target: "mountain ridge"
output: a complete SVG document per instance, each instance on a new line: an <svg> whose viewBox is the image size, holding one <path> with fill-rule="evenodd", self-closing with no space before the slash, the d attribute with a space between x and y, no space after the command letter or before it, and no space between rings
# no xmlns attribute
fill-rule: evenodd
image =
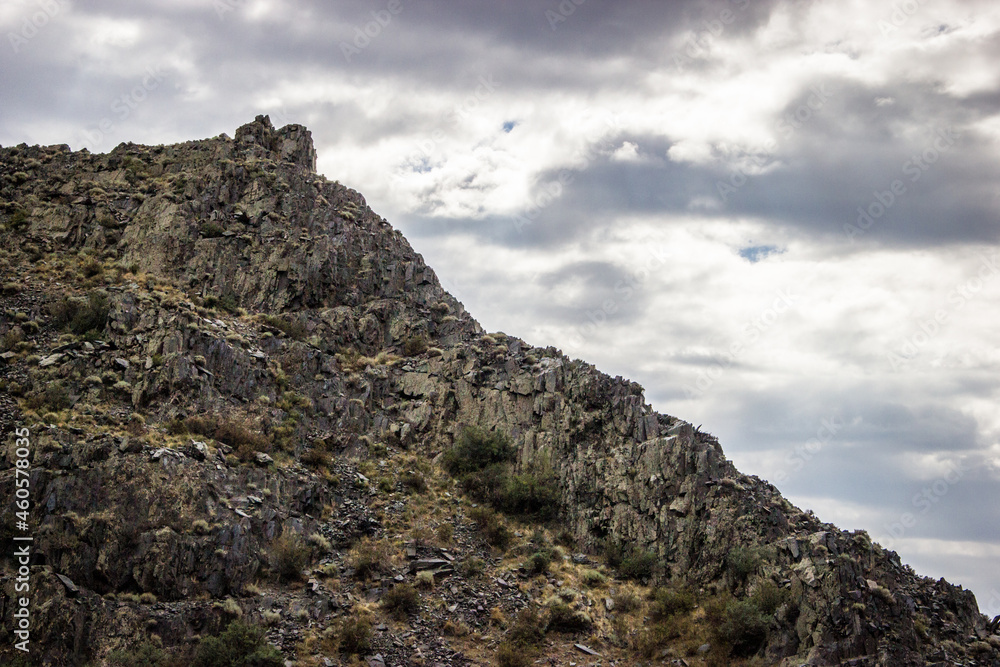
<svg viewBox="0 0 1000 667"><path fill-rule="evenodd" d="M546 470L559 494L564 541L591 561L611 544L655 557L651 581L693 587L707 606L712 598L747 600L769 585L782 592L784 602L766 619L766 635L743 657L771 664L997 664L1000 641L969 590L920 577L862 532L841 531L794 507L768 482L737 472L714 437L646 405L640 385L502 333L488 334L440 284L420 255L354 191L319 176L310 132L299 124L276 129L264 115L228 136L156 148L122 144L105 156L71 151L66 146L0 148L0 174L7 270L22 277L4 284L4 381L0 420L7 441L14 426L29 424L38 433L32 503L38 538L37 574L54 603L41 613L41 642L53 664L85 664L138 637L149 620L166 646L183 648L197 629L218 630L227 618L196 598L238 598L248 618L265 618L248 589L273 565L273 547L285 533L322 535L338 547L310 557L339 567L338 586L345 586L346 556L364 536L388 539L392 516L377 519L378 495L342 491L343 479L371 481L361 470L401 458L426 467L460 440L466 426L504 435L516 446L516 471ZM353 603L324 582L325 609L306 613L317 624L330 622ZM529 581L509 606L552 612ZM730 660L720 650L673 658L667 639L651 659ZM0 487L13 498L14 449L7 443ZM150 594L158 601L136 610L112 596ZM104 323L76 322L105 299ZM737 548L754 555L746 574L734 567ZM628 640L613 632L604 639L615 650L630 650ZM596 615L589 595L573 598L578 612ZM6 571L2 609L6 619L13 610ZM278 640L278 646L304 659L299 644ZM133 620L103 626L124 608ZM271 490L267 498L243 491L252 486ZM198 520L209 526L208 533L190 532ZM401 664L411 657L387 644ZM613 604L601 619L616 622ZM455 526L475 508L461 508Z"/></svg>

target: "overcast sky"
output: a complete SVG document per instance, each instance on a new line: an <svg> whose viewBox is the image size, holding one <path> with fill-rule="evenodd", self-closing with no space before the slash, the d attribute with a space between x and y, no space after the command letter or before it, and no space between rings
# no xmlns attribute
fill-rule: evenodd
<svg viewBox="0 0 1000 667"><path fill-rule="evenodd" d="M1000 614L1000 348L1000 224L1000 67L1000 6L990 1L717 0L657 2L580 0L279 2L270 0L7 0L0 4L0 143L63 143L105 152L124 140L153 144L216 136L267 112L275 124L302 123L314 131L321 173L357 189L408 238L485 327L548 345L640 382L654 408L705 426L744 472L770 479L794 502L845 528L864 528L922 573L973 588L985 612Z"/></svg>

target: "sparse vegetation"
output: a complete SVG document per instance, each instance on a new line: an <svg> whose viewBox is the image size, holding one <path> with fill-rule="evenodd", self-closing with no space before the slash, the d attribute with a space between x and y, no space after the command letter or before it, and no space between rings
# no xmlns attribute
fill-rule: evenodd
<svg viewBox="0 0 1000 667"><path fill-rule="evenodd" d="M559 513L560 495L554 474L546 461L536 461L532 471L515 474L513 464L516 452L508 438L501 433L485 431L477 427L467 427L461 431L452 448L445 452L442 462L444 468L459 479L466 491L479 500L489 503L493 508L512 515L530 516L543 521L553 518Z"/></svg>
<svg viewBox="0 0 1000 667"><path fill-rule="evenodd" d="M65 329L77 335L84 335L94 332L102 331L106 326L110 310L108 296L100 291L93 291L84 299L66 297L50 305L48 309L56 327Z"/></svg>
<svg viewBox="0 0 1000 667"><path fill-rule="evenodd" d="M304 541L299 535L286 528L280 537L276 538L271 546L270 552L272 563L272 567L282 581L289 581L299 579L309 557L309 550Z"/></svg>
<svg viewBox="0 0 1000 667"><path fill-rule="evenodd" d="M107 657L107 667L168 667L171 663L168 656L161 647L151 641L145 641L135 648L112 651Z"/></svg>
<svg viewBox="0 0 1000 667"><path fill-rule="evenodd" d="M689 612L695 608L696 601L694 593L688 588L681 586L670 586L656 589L653 593L653 598L650 610L651 617L657 621L663 621L677 614Z"/></svg>
<svg viewBox="0 0 1000 667"><path fill-rule="evenodd" d="M761 562L761 558L757 551L751 548L741 546L737 546L730 550L726 558L727 569L731 576L734 584L739 585L746 583L747 579L758 570Z"/></svg>
<svg viewBox="0 0 1000 667"><path fill-rule="evenodd" d="M202 638L198 644L191 667L233 667L247 665L258 667L283 667L284 660L280 652L274 647L266 643L263 629L238 621L232 621L224 632L217 636Z"/></svg>
<svg viewBox="0 0 1000 667"><path fill-rule="evenodd" d="M305 325L297 319L274 315L262 315L262 320L265 324L279 330L291 339L300 341L305 339L307 333Z"/></svg>
<svg viewBox="0 0 1000 667"><path fill-rule="evenodd" d="M399 619L405 619L406 616L413 614L419 611L420 603L420 594L413 585L405 583L395 586L383 595L381 601L382 608L395 617Z"/></svg>
<svg viewBox="0 0 1000 667"><path fill-rule="evenodd" d="M340 623L337 629L337 641L339 652L348 655L360 655L369 651L372 632L372 622L367 616L360 614L348 614Z"/></svg>
<svg viewBox="0 0 1000 667"><path fill-rule="evenodd" d="M503 521L496 513L488 508L481 507L470 509L469 516L475 522L479 531L483 536L487 543L502 550L506 549L512 537L512 534Z"/></svg>
<svg viewBox="0 0 1000 667"><path fill-rule="evenodd" d="M347 562L355 571L355 576L359 579L366 579L376 574L388 571L391 555L388 544L383 541L374 541L369 538L364 538L355 545L349 553Z"/></svg>

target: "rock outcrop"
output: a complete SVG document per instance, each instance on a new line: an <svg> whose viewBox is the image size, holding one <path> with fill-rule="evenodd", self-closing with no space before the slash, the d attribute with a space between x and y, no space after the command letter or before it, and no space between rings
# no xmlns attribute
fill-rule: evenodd
<svg viewBox="0 0 1000 667"><path fill-rule="evenodd" d="M276 129L262 116L228 136L158 148L123 144L105 156L71 151L65 146L0 148L0 219L5 249L3 392L0 401L2 498L14 497L15 426L32 428L31 491L36 606L32 641L49 664L83 665L154 626L164 644L180 644L222 623L210 601L245 594L273 558L272 545L286 532L324 536L338 549L383 530L357 461L379 461L387 451L410 452L427 462L448 448L467 424L504 433L516 444L519 469L550 471L559 488L563 520L576 550L594 553L611 542L656 555L659 580L684 581L707 594L738 592L765 581L787 591L791 601L775 614L759 656L770 665L996 665L1000 643L969 590L920 577L863 533L843 531L793 507L770 483L738 473L712 436L646 405L641 386L502 333L486 334L390 223L370 210L359 193L315 174L316 156L308 129L294 125ZM726 560L736 545L761 556L750 582L738 580ZM320 623L350 601L330 593L301 617ZM7 568L0 605L7 629L13 612L13 570ZM158 602L144 606L127 597L144 595ZM13 656L7 636L0 656ZM8 538L13 517L2 515Z"/></svg>

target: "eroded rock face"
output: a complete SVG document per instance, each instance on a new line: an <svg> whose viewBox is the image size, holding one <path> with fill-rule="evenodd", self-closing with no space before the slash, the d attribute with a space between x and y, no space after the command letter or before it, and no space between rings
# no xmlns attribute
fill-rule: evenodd
<svg viewBox="0 0 1000 667"><path fill-rule="evenodd" d="M759 576L790 590L798 613L777 619L762 653L770 663L917 665L951 660L945 641L967 644L986 638L987 625L969 591L919 577L862 533L845 532L791 506L770 483L738 473L713 437L646 405L641 386L504 334L486 335L399 234L368 208L360 194L315 174L316 156L308 130L298 125L275 129L264 116L224 137L159 148L123 144L106 156L71 152L65 147L0 149L2 214L22 268L41 261L53 265L84 251L122 266L123 279L108 287L108 320L92 339L60 344L49 306L68 294L85 294L86 284L57 288L50 274L28 277L9 302L42 323L35 371L15 356L0 363L23 395L41 391L46 378L60 378L72 405L102 405L83 430L47 425L38 433L33 462L32 500L39 513L36 569L53 602L38 619L46 654L58 664L82 664L112 641L143 625L100 595L149 593L182 607L158 621L176 641L217 623L190 600L240 594L265 563L268 546L285 528L346 539L374 530L378 522L326 478L296 463L317 444L341 457L358 454L374 441L434 457L448 447L464 424L500 430L516 442L520 467L551 466L562 494L565 524L581 549L593 551L608 538L652 552L666 565L662 576L717 591L737 587L724 563L736 544L766 552ZM220 415L285 446L285 458L262 455L239 462L226 443L162 447L171 420L200 415ZM0 491L8 498L13 487L11 438L5 434ZM19 418L13 398L0 396L1 423L7 434ZM54 574L69 578L80 590L74 603ZM965 657L965 664L995 664L995 657ZM6 583L2 601L5 620L11 611ZM130 421L132 411L145 413L144 424ZM320 518L332 503L340 514Z"/></svg>

